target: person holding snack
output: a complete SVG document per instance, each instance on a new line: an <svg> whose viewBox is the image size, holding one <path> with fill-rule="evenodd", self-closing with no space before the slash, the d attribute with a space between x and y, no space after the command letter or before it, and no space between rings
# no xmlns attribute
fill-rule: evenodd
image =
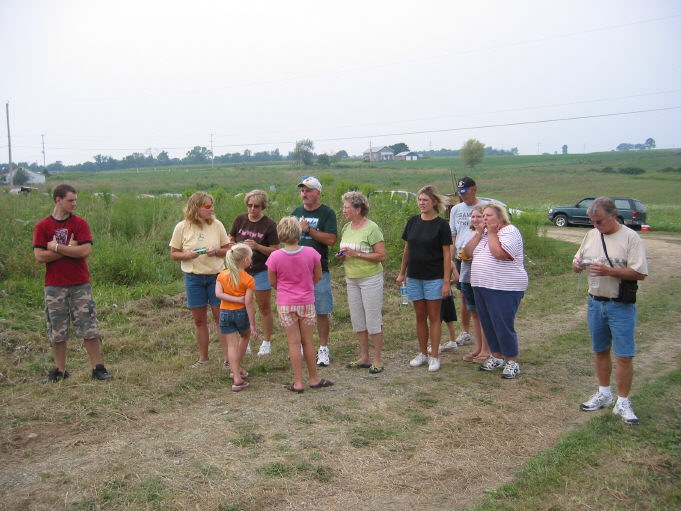
<svg viewBox="0 0 681 511"><path fill-rule="evenodd" d="M220 301L215 294L216 277L224 268L224 260L228 247L228 237L225 227L214 215L214 198L206 192L196 192L190 196L184 209L184 219L175 226L169 245L171 259L181 262L188 305L194 322L196 339L199 350L199 359L190 367L197 368L204 366L208 361L209 332L208 323L208 307L210 307L216 325L219 329Z"/></svg>

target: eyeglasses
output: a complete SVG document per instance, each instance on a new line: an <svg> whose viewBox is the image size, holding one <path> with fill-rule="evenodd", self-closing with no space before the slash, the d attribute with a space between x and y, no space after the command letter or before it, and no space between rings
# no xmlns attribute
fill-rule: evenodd
<svg viewBox="0 0 681 511"><path fill-rule="evenodd" d="M262 209L263 206L260 204L247 204L247 208L251 209Z"/></svg>
<svg viewBox="0 0 681 511"><path fill-rule="evenodd" d="M202 208L209 210L213 209L213 204L211 203L207 203L202 205Z"/></svg>

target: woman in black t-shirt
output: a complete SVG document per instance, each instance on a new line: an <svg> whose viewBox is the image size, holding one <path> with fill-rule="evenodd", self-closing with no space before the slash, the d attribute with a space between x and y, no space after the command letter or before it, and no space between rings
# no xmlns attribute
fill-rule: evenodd
<svg viewBox="0 0 681 511"><path fill-rule="evenodd" d="M434 187L429 185L420 189L417 194L417 203L421 213L410 218L405 227L402 237L405 243L400 272L396 280L400 285L406 278L408 296L414 305L419 352L410 362L411 367L417 367L428 363L428 370L432 372L440 369L439 349L441 334L440 311L441 301L451 293L449 278L451 270L451 233L448 222L438 214L445 208L444 197L440 195ZM431 358L426 354L429 338L431 346Z"/></svg>

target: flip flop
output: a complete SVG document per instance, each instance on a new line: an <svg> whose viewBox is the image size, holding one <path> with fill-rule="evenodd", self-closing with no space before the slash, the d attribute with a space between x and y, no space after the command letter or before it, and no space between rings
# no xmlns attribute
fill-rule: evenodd
<svg viewBox="0 0 681 511"><path fill-rule="evenodd" d="M384 366L379 366L372 364L369 369L369 374L376 374L380 373L384 371Z"/></svg>
<svg viewBox="0 0 681 511"><path fill-rule="evenodd" d="M248 371L242 368L240 372L241 372L241 377L243 378L247 378L250 376ZM230 370L229 377L232 378L233 378L234 374Z"/></svg>
<svg viewBox="0 0 681 511"><path fill-rule="evenodd" d="M346 367L350 369L363 368L368 368L372 367L372 364L368 363L364 363L359 361L354 361L349 363Z"/></svg>
<svg viewBox="0 0 681 511"><path fill-rule="evenodd" d="M248 381L243 380L241 384L233 384L230 389L234 392L238 392L248 387L249 385Z"/></svg>
<svg viewBox="0 0 681 511"><path fill-rule="evenodd" d="M477 355L474 355L471 353L468 354L463 356L462 359L463 360L469 362L474 362Z"/></svg>
<svg viewBox="0 0 681 511"><path fill-rule="evenodd" d="M286 387L289 391L300 394L304 392L305 389L303 388L299 389L295 388L293 384Z"/></svg>
<svg viewBox="0 0 681 511"><path fill-rule="evenodd" d="M331 381L324 378L320 379L319 383L315 385L309 385L310 388L324 388L333 386L335 384Z"/></svg>

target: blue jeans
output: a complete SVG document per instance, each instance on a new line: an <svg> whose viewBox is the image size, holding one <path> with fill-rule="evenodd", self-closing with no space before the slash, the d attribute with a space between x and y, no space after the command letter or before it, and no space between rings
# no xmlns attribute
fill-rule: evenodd
<svg viewBox="0 0 681 511"><path fill-rule="evenodd" d="M597 301L589 295L587 305L587 320L592 339L592 345L594 352L602 352L614 347L614 355L622 357L635 357L635 348L634 333L637 322L637 309L636 304L630 304L612 301Z"/></svg>
<svg viewBox="0 0 681 511"><path fill-rule="evenodd" d="M217 275L201 275L189 273L184 273L184 281L188 305L189 309L207 306L220 306L220 301L215 294L215 287Z"/></svg>
<svg viewBox="0 0 681 511"><path fill-rule="evenodd" d="M480 321L491 351L495 353L501 353L505 358L517 356L519 352L518 339L514 326L515 317L521 300L524 295L523 291L506 291L477 287L473 287L476 306Z"/></svg>
<svg viewBox="0 0 681 511"><path fill-rule="evenodd" d="M255 281L255 291L268 291L272 289L268 279L268 270L263 271L252 274Z"/></svg>
<svg viewBox="0 0 681 511"><path fill-rule="evenodd" d="M316 313L324 315L333 313L333 299L330 275L330 272L322 272L322 277L320 281L315 284L315 305Z"/></svg>
<svg viewBox="0 0 681 511"><path fill-rule="evenodd" d="M248 317L246 307L240 309L234 310L221 309L219 323L221 334L227 334L237 332L242 335L246 333L250 328L250 323Z"/></svg>
<svg viewBox="0 0 681 511"><path fill-rule="evenodd" d="M466 282L460 282L460 289L465 299L466 305L467 310L471 312L477 312L475 299L473 289L470 283Z"/></svg>
<svg viewBox="0 0 681 511"><path fill-rule="evenodd" d="M442 278L429 280L418 279L407 277L407 290L409 301L425 300L429 300L433 301L442 299L442 290L443 280Z"/></svg>

